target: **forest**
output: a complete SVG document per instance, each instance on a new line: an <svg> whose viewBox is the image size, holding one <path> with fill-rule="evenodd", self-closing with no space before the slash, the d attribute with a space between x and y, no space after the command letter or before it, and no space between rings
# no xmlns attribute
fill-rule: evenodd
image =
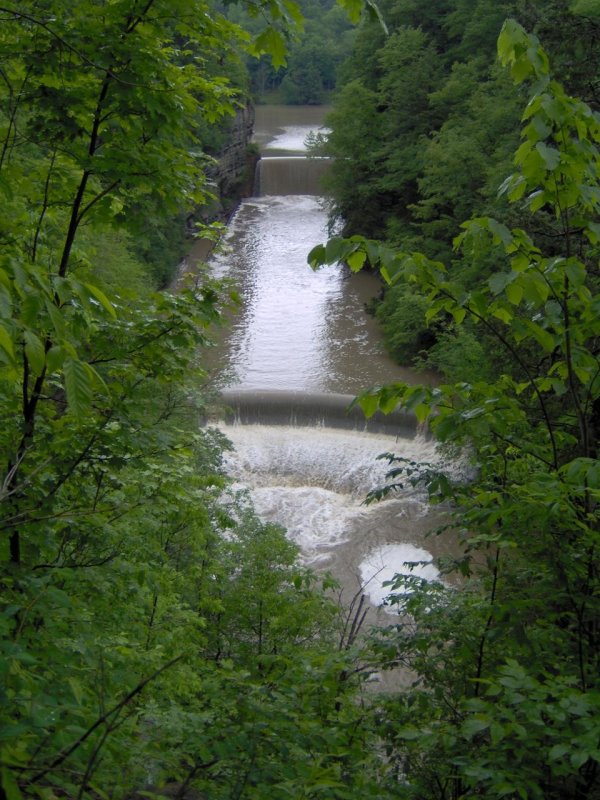
<svg viewBox="0 0 600 800"><path fill-rule="evenodd" d="M352 47L356 29L352 24L348 14L335 0L301 0L298 4L304 21L301 28L287 43L285 63L275 63L267 53L259 57L247 57L245 63L248 73L250 90L257 103L281 103L293 105L318 105L326 102L331 98L336 87L340 69ZM228 13L229 17L239 23L248 31L259 31L260 20L252 17L248 9L241 5L236 5Z"/></svg>
<svg viewBox="0 0 600 800"><path fill-rule="evenodd" d="M361 633L351 610L339 606L331 578L303 567L281 527L260 522L246 495L232 487L221 462L229 444L218 430L198 424L212 398L201 382L212 332L237 302L232 288L205 275L176 294L163 290L183 245L186 215L213 202L209 173L232 115L252 91L247 63L293 66L293 31L302 27L302 10L291 0L247 2L231 9L200 0L27 0L0 10L0 401L1 413L0 798L6 800L179 798L217 800L468 800L593 800L600 797L600 603L597 430L600 396L598 262L600 238L600 121L597 104L600 11L593 0L516 3L485 0L386 0L378 7L349 0L325 11L333 26L341 12L358 28L340 54L330 136L312 146L335 159L330 179L331 213L343 230L308 254L311 267L344 261L351 270L378 269L387 288L376 310L397 359L433 365L443 377L436 387L394 383L367 391L357 400L366 415L402 407L427 424L448 453L469 459L468 479L452 480L432 467L391 456L387 493L404 484L420 484L448 514L446 529L462 543L462 555L442 566L460 576L461 589L408 575L389 586L397 622ZM403 691L378 693L368 676L401 667L414 677Z"/></svg>
<svg viewBox="0 0 600 800"><path fill-rule="evenodd" d="M514 167L513 156L519 145L519 121L527 98L496 59L496 41L505 18L513 18L540 39L566 91L584 100L594 112L599 109L600 16L591 3L545 2L443 2L430 4L409 0L380 5L389 33L375 22L364 24L358 31L354 49L340 71L340 87L329 121L332 132L325 142L314 142L315 152L335 158L327 186L332 198L331 219L343 221L345 232L383 239L392 246L420 250L452 267L453 274L467 286L486 281L499 265L488 254L464 257L452 246L460 225L471 217L492 215L504 224L532 229L552 248L555 237L554 223L542 207L532 220L526 207L510 202L507 193L497 191ZM439 320L432 326L426 324L427 302L423 294L404 284L391 288L374 311L383 327L390 352L399 361L438 369L454 381L495 373L490 353L501 359L491 340L482 341L468 323L457 332Z"/></svg>

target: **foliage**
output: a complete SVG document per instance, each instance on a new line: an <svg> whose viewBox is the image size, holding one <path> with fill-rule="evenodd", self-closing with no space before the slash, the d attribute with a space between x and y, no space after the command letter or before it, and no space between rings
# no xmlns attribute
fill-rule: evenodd
<svg viewBox="0 0 600 800"><path fill-rule="evenodd" d="M295 49L290 57L288 69L281 85L284 102L291 105L318 105L323 101L325 88L323 74L333 71L330 55L322 49L320 44L306 44Z"/></svg>
<svg viewBox="0 0 600 800"><path fill-rule="evenodd" d="M428 422L439 439L472 458L470 482L451 482L428 467L392 460L392 479L426 483L433 501L456 507L449 526L465 542L465 554L455 565L468 583L462 592L410 578L394 580L391 600L404 615L373 638L368 654L348 637L318 578L302 567L280 528L259 523L245 497L231 492L220 468L223 437L197 424L207 399L198 388L204 346L230 299L209 279L176 296L150 293L130 238L209 197L200 127L233 111L238 94L221 69L240 47L282 61L288 22L299 14L292 2L255 4L248 10L268 22L250 37L204 2L51 2L3 9L0 175L5 211L0 224L0 335L3 477L0 493L3 536L0 623L0 795L7 800L152 796L231 798L426 798L495 797L593 798L598 796L598 475L597 449L598 367L598 116L551 79L545 51L514 22L506 23L499 42L500 56L529 97L515 175L504 182L505 221L478 214L465 224L456 245L471 273L360 236L337 238L313 250L312 263L345 260L356 271L370 261L393 286L427 299L425 319L438 326L435 348L458 328L466 352L492 338L507 354L492 377L432 388L396 384L366 393L359 401L367 413L403 406ZM356 151L355 174L368 179L371 165L358 138L381 129L380 153L399 159L383 132L402 138L411 132L395 107L406 102L420 118L408 127L426 138L436 122L441 142L458 147L456 127L442 111L465 74L477 81L473 63L433 98L440 69L435 48L488 40L492 26L468 13L480 4L402 2L389 44L368 59L369 78L342 99L357 111L357 124L341 134ZM363 687L366 672L400 665L412 668L416 683L405 693L378 698ZM375 189L397 204L390 175L374 171ZM413 171L402 184L417 206L423 173ZM421 212L424 224L436 216L433 178ZM506 83L496 74L490 97L505 97ZM532 219L531 233L508 222L513 215ZM475 116L476 106L467 92L460 102ZM401 230L415 231L399 205ZM413 57L421 88L406 73ZM464 43L451 32L466 19ZM361 6L345 2L356 18Z"/></svg>
<svg viewBox="0 0 600 800"><path fill-rule="evenodd" d="M426 313L428 308L428 302L426 297L406 290L402 287L393 287L397 291L392 290L387 292L382 302L377 306L376 315L381 324L390 353L401 363L409 363L429 348L430 338L434 335L428 328L425 322Z"/></svg>
<svg viewBox="0 0 600 800"><path fill-rule="evenodd" d="M324 102L337 83L337 71L351 46L354 30L349 19L340 6L331 0L300 0L299 4L304 20L303 28L288 43L285 63L275 64L267 57L248 60L246 65L250 75L251 91L258 102L265 102L266 97L280 95L282 102L293 105L304 104L319 104ZM234 7L229 13L230 17L251 31L259 24L258 19L252 19L243 7ZM361 15L355 13L353 18L355 23Z"/></svg>
<svg viewBox="0 0 600 800"><path fill-rule="evenodd" d="M465 556L457 565L469 583L459 592L409 579L408 592L392 599L407 616L397 627L383 632L374 646L390 664L402 663L415 670L415 686L403 697L385 699L382 718L388 757L408 798L592 798L600 796L598 737L599 614L597 409L600 392L598 305L600 118L586 103L569 95L551 76L548 59L538 40L508 19L497 42L500 59L527 93L521 143L515 154L516 171L499 189L511 204L527 208L536 235L481 215L464 223L455 243L467 259L489 254L505 265L474 286L465 286L442 263L359 236L333 239L313 249L308 259L315 266L343 259L356 271L367 262L378 267L391 286L404 282L428 298L427 318L474 332L484 331L504 349L506 366L487 379L431 387L394 384L367 392L357 400L367 414L402 407L428 423L439 440L471 460L473 473L468 483L450 483L444 476L393 460L392 476L427 484L433 501L455 505L450 526L465 543ZM391 590L406 588L398 577Z"/></svg>
<svg viewBox="0 0 600 800"><path fill-rule="evenodd" d="M0 444L3 468L0 495L2 537L0 588L0 796L3 800L183 795L196 790L213 797L377 797L375 738L369 725L361 727L361 674L353 671L355 654L338 645L337 614L313 576L296 564L296 552L279 529L260 524L242 498L230 498L219 461L226 443L218 432L198 427L207 398L200 390L201 362L210 331L231 301L224 288L200 275L194 290L156 296L140 255L140 235L163 236L175 218L210 198L204 131L234 111L240 94L225 74L243 47L280 57L288 24L298 13L293 2L251 4L263 21L254 39L202 0L158 0L111 2L49 0L0 9L0 186L4 212L0 221Z"/></svg>
<svg viewBox="0 0 600 800"><path fill-rule="evenodd" d="M328 118L327 125L333 127L327 141L345 153L344 157L335 161L335 174L344 176L344 212L348 220L361 217L361 224L369 231L376 221L376 211L369 202L376 191L376 183L380 173L380 165L372 157L371 151L367 151L364 146L365 140L369 140L376 149L380 140L376 107L377 99L375 94L357 82L350 82L341 90L338 108ZM352 126L335 124L338 118L342 121L346 115L353 117L354 122ZM354 174L355 182L350 181ZM327 153L329 156L329 143Z"/></svg>
<svg viewBox="0 0 600 800"><path fill-rule="evenodd" d="M319 147L319 154L334 157L327 185L331 198L331 217L343 223L343 235L359 234L379 238L402 250L419 249L452 267L453 280L468 290L482 283L502 265L497 252L491 250L473 257L451 247L456 227L467 217L491 215L510 227L535 227L541 245L552 247L552 221L540 213L532 220L527 208L507 202L506 195L498 195L495 189L511 168L511 156L518 145L518 119L522 98L515 92L507 75L492 61L493 46L505 17L512 14L546 39L557 73L570 91L580 94L595 107L598 78L596 49L599 38L596 19L561 2L498 3L487 0L451 0L433 5L419 0L390 0L381 6L390 30L389 38L372 22L361 25L353 50L341 71L346 81L327 123L333 132ZM384 326L386 338L401 313L405 294L398 291L391 293L379 317L391 317ZM435 344L437 332L423 328L418 335ZM388 338L390 352L397 352L396 345ZM432 355L444 372L445 364ZM486 340L486 349L494 346Z"/></svg>

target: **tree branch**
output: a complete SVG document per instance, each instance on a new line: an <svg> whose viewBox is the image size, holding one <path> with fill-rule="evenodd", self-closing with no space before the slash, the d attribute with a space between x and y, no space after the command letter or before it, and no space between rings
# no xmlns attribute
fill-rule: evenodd
<svg viewBox="0 0 600 800"><path fill-rule="evenodd" d="M139 694L140 694L147 685L165 671L183 659L181 655L172 659L139 683L120 701L96 720L74 743L64 750L52 761L50 765L37 773L28 782L34 784L39 781L51 771L57 768L63 763L102 725L109 722L110 717L117 714Z"/></svg>

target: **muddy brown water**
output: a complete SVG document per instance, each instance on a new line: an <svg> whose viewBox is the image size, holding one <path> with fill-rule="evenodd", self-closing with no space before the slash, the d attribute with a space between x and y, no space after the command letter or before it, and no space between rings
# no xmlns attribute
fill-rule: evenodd
<svg viewBox="0 0 600 800"><path fill-rule="evenodd" d="M427 534L441 522L440 512L432 512L422 491L409 488L377 504L364 506L365 494L385 481L386 464L376 457L387 450L417 462L440 461L433 441L417 429L370 433L345 424L343 409L337 411L334 425L325 417L306 425L300 419L280 420L261 399L279 395L279 407L295 396L302 396L305 407L318 404L324 395L354 395L369 387L395 381L433 383L435 376L399 367L386 354L376 322L364 307L381 288L378 278L369 274L352 275L341 264L313 272L305 261L310 248L328 238L326 200L316 193L297 193L298 181L308 181L301 168L306 135L322 126L325 109L312 107L262 107L257 108L255 138L265 159L278 158L276 192L244 199L230 223L222 254L213 256L209 266L214 277L231 279L240 295L240 307L211 353L209 384L250 398L247 411L219 424L236 448L227 458L227 467L237 486L247 488L261 518L282 524L300 548L303 560L316 568L330 570L340 582L346 602L362 587L371 605L369 622L390 621L389 611L380 606L387 592L381 585L396 572L405 572L404 561L427 561L453 553L454 543ZM421 566L416 574L434 578L436 571L434 563Z"/></svg>

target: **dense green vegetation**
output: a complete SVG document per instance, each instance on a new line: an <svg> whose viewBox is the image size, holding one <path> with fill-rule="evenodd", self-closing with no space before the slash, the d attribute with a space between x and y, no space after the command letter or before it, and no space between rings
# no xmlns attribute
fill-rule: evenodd
<svg viewBox="0 0 600 800"><path fill-rule="evenodd" d="M569 51L582 16L572 16L573 36L554 39L567 89L551 79L546 54L513 20L504 27L498 49L505 69L471 64L464 54L476 50L490 65L496 33L469 3L403 3L400 12L416 14L409 27L393 26L382 56L373 41L384 34L367 25L359 42L364 69L401 68L370 87L353 75L356 122L346 130L349 142L387 132L401 143L414 175L395 174L412 205L421 207L419 152L408 136L412 125L430 146L459 157L463 130L472 154L484 163L489 142L506 154L518 144L499 109L500 96L515 119L526 108L514 176L505 180L501 158L472 179L502 219L493 219L467 203L441 220L450 237L454 216L475 212L453 250L431 235L440 181L430 175L429 211L408 225L418 244L431 244L434 259L449 251L448 264L362 236L334 240L312 252L313 264L344 259L356 270L368 261L421 312L432 324L428 334L451 355L463 338L473 379L432 389L397 384L366 394L360 401L366 412L402 405L428 421L439 439L472 459L468 482L455 484L427 467L391 458L391 481L425 482L433 500L453 510L450 529L465 542L465 555L454 564L465 578L460 591L410 578L392 600L403 613L396 623L358 643L356 622L327 598L327 581L300 567L282 529L259 522L245 496L231 490L220 466L226 443L216 430L198 428L208 397L199 389L204 349L230 298L224 287L207 280L177 295L155 293L157 268L145 259L145 234L162 231L209 199L205 166L244 87L241 53L269 53L281 64L287 32L298 11L288 0L246 5L260 23L251 36L202 0L34 0L0 10L0 193L0 401L1 417L0 795L3 800L160 797L232 799L445 800L480 797L584 800L600 797L599 579L597 422L600 375L597 359L600 123L589 105L570 96L575 87L586 97L590 74ZM366 674L400 665L411 668L415 683L397 695L365 691ZM406 244L407 218L399 205L385 223L391 242ZM372 197L393 201L394 183L375 171ZM356 200L371 173L356 151ZM455 53L442 65L429 37L445 29L444 52ZM441 132L457 105L472 110L472 126L455 121ZM477 148L477 116L484 107L493 123ZM476 347L489 354L500 356L486 382ZM381 136L381 152L391 164L400 151ZM550 4L543 15L550 33L559 4ZM475 68L490 72L489 82L468 78ZM440 95L430 109L418 87ZM458 353L454 369L463 376L466 359ZM498 206L491 188L504 180ZM435 82L451 67L443 92Z"/></svg>
<svg viewBox="0 0 600 800"><path fill-rule="evenodd" d="M302 26L288 42L286 58L283 63L275 62L266 55L259 59L251 58L246 60L252 94L256 102L282 103L292 105L318 105L327 101L336 85L338 70L351 48L355 30L343 9L333 0L300 0L299 5L304 21ZM239 5L229 10L229 16L250 31L257 30L261 20L251 17L251 8Z"/></svg>
<svg viewBox="0 0 600 800"><path fill-rule="evenodd" d="M332 197L332 216L344 223L344 231L379 238L404 249L418 248L452 266L454 276L468 288L486 279L499 266L492 254L464 257L451 246L459 225L468 217L490 214L509 225L532 226L550 247L554 234L552 220L541 214L530 220L528 209L507 202L506 195L496 191L512 167L512 156L518 144L518 122L524 99L495 60L495 43L505 17L511 16L539 35L550 55L554 70L568 91L583 98L594 108L598 108L600 17L585 4L535 0L529 3L458 0L430 3L420 0L384 0L382 7L390 33L386 35L379 24L366 21L360 29L352 52L341 72L345 80L328 123L333 130L320 151L335 158L327 185ZM456 380L473 374L456 372L456 365L475 363L485 373L489 359L482 355L487 350L495 351L492 340L479 347L469 326L456 338L450 322L442 320L429 330L422 312L426 304L404 284L391 288L377 311L391 353L402 363L426 363Z"/></svg>
<svg viewBox="0 0 600 800"><path fill-rule="evenodd" d="M381 631L377 645L390 662L408 665L417 673L412 689L384 700L379 715L388 763L396 768L401 798L481 798L600 798L600 606L598 408L600 396L598 260L600 253L600 116L551 78L546 51L513 20L506 21L497 45L500 58L522 91L523 125L515 160L517 171L504 181L500 190L511 208L528 215L529 229L511 227L489 216L472 217L454 242L465 264L495 263L496 269L465 286L456 267L361 236L335 238L311 251L313 266L344 260L356 271L369 261L390 285L412 287L423 297L425 318L441 326L451 319L460 336L475 331L479 342L494 341L503 358L494 362L494 373L432 388L397 383L367 392L359 401L366 413L403 407L428 421L438 440L473 463L469 480L455 485L429 467L390 456L390 492L396 483L425 483L434 502L450 503L455 509L450 527L465 544L464 557L452 565L465 575L465 587L459 592L408 577L393 584L411 590L393 599L407 615L399 625Z"/></svg>
<svg viewBox="0 0 600 800"><path fill-rule="evenodd" d="M207 280L176 296L153 293L157 275L143 255L174 221L210 199L205 175L206 151L216 125L233 113L239 100L239 53L248 49L281 55L291 3L254 5L264 24L253 39L201 0L53 1L2 9L0 89L0 305L1 503L0 788L1 798L120 798L202 790L212 798L325 796L346 785L358 796L371 793L373 736L369 726L361 726L360 684L335 605L326 600L314 577L296 565L296 552L279 529L259 523L245 498L229 492L219 464L226 444L214 430L199 430L199 417L207 398L199 392L203 347L229 298L224 289Z"/></svg>

